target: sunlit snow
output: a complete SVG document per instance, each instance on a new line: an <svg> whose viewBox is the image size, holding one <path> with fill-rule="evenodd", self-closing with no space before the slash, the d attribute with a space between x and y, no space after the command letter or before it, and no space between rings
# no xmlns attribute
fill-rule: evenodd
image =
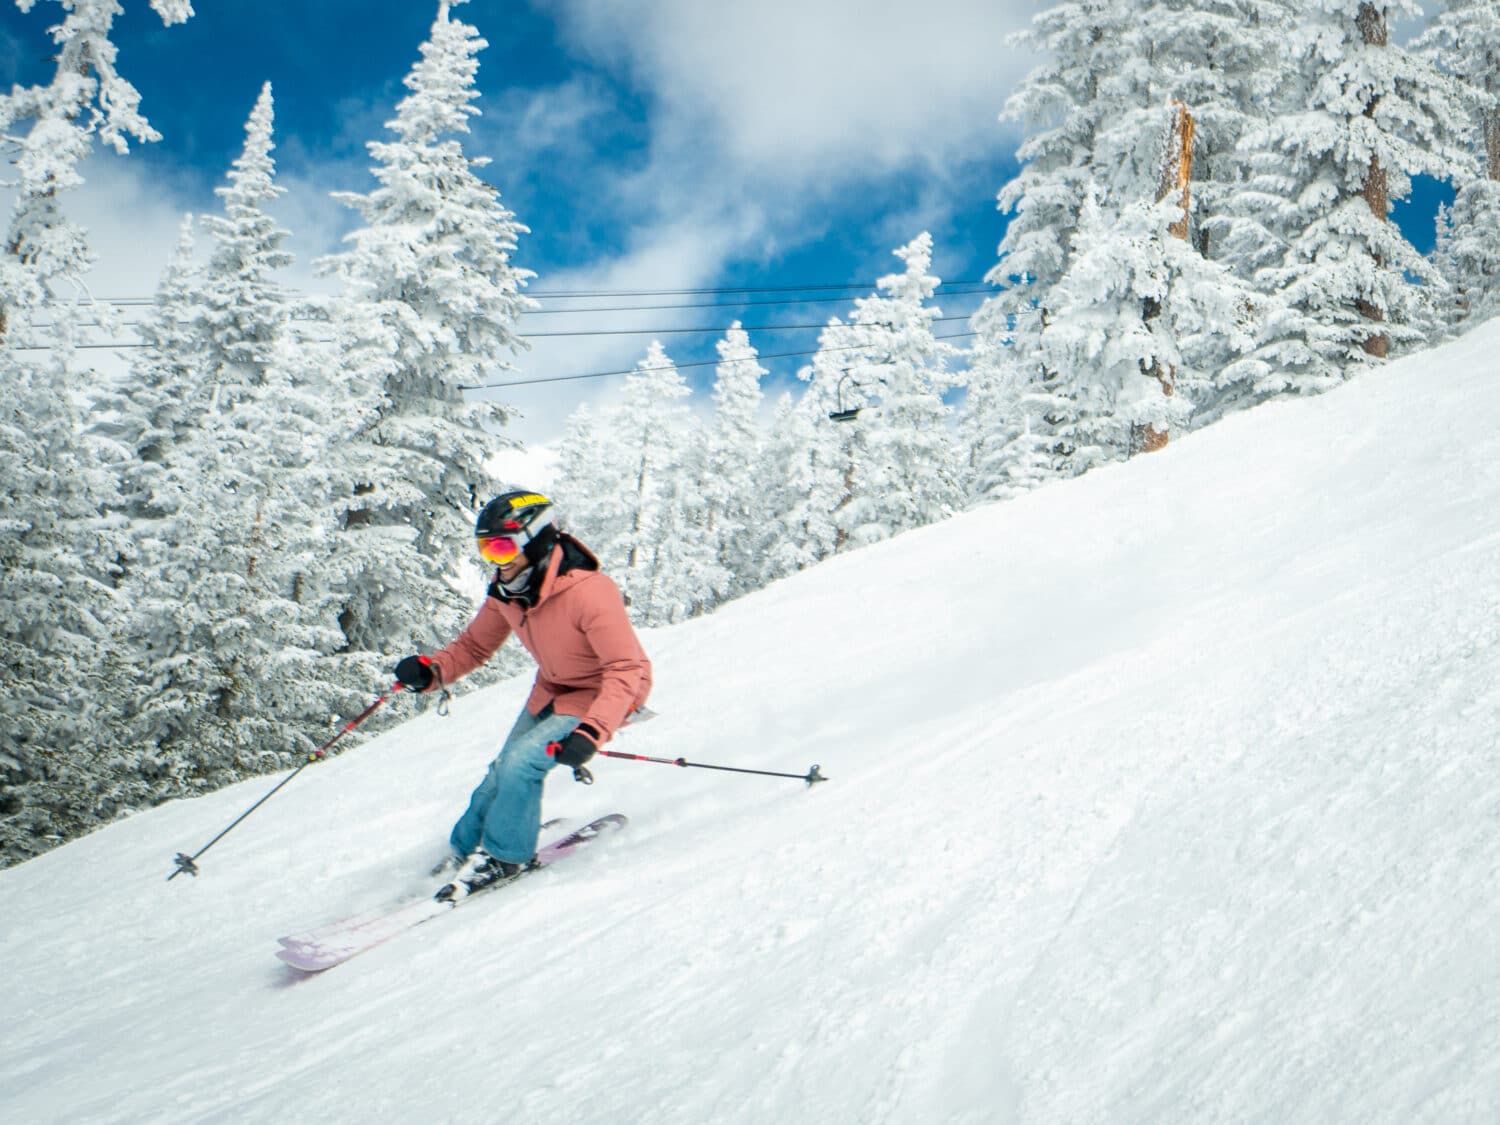
<svg viewBox="0 0 1500 1125"><path fill-rule="evenodd" d="M598 763L592 789L554 772L546 812L576 819L621 809L632 827L572 859L314 977L276 961L276 937L423 892L449 828L526 693L521 680L469 695L304 774L206 855L201 878L166 881L174 852L195 850L274 783L268 777L138 815L0 875L1 1107L12 1122L212 1121L594 1123L1495 1122L1500 1103L1500 323L1323 395L1242 413L1154 454L847 554L685 625L647 633L660 718L622 734L617 749L798 773L820 763L826 786L617 761Z"/></svg>

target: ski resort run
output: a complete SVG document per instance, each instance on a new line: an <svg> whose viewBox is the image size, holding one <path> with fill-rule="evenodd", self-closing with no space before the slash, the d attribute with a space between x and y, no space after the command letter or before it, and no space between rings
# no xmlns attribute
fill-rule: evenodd
<svg viewBox="0 0 1500 1125"><path fill-rule="evenodd" d="M277 937L426 892L452 816L526 693L524 677L459 698L446 719L430 712L306 774L202 859L200 877L166 882L174 852L195 847L268 788L265 777L145 812L0 874L7 1018L0 1030L0 1102L13 1122L494 1121L510 1125L1091 1122L1495 1122L1500 1111L1500 328L1495 323L1322 396L1245 411L1162 451L843 555L703 618L643 633L657 668L656 720L621 735L619 748L800 772L819 761L826 785L601 760L593 787L552 772L546 812L578 822L618 809L631 824L567 860L317 975L277 961Z"/></svg>

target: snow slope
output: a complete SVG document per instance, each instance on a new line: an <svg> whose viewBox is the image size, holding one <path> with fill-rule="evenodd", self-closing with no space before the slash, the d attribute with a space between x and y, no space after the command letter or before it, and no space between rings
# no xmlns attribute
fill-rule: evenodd
<svg viewBox="0 0 1500 1125"><path fill-rule="evenodd" d="M268 778L145 813L0 875L1 1101L6 1121L631 1122L1495 1122L1500 1111L1500 323L1315 400L1280 403L1232 418L1169 449L842 557L688 625L648 634L662 717L622 736L622 750L801 772L816 761L832 781L818 786L610 760L589 789L556 772L549 782L549 815L628 811L632 828L579 857L320 976L303 978L274 959L275 937L424 888L448 829L525 694L522 681L471 694L302 776L206 856L201 879L165 882L173 852L197 848L270 786Z"/></svg>

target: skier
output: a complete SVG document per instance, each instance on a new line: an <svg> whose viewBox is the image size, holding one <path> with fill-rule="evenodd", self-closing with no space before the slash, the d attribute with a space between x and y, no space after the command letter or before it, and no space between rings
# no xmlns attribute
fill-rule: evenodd
<svg viewBox="0 0 1500 1125"><path fill-rule="evenodd" d="M544 778L555 765L583 767L634 711L644 706L652 684L651 665L629 621L619 589L585 546L557 526L551 501L535 492L515 491L496 497L481 510L475 531L480 556L497 567L485 601L472 622L453 642L431 654L407 656L396 665L395 676L409 691L424 692L448 685L483 665L514 632L539 666L529 699L449 837L458 871L436 896L447 901L519 874L536 855Z"/></svg>

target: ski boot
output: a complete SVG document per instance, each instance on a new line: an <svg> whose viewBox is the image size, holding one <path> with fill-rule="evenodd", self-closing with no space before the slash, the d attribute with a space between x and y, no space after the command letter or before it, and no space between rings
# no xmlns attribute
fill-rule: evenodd
<svg viewBox="0 0 1500 1125"><path fill-rule="evenodd" d="M517 878L529 865L506 862L493 857L482 849L478 849L467 857L454 875L453 879L438 890L433 897L440 902L455 901L492 885Z"/></svg>

